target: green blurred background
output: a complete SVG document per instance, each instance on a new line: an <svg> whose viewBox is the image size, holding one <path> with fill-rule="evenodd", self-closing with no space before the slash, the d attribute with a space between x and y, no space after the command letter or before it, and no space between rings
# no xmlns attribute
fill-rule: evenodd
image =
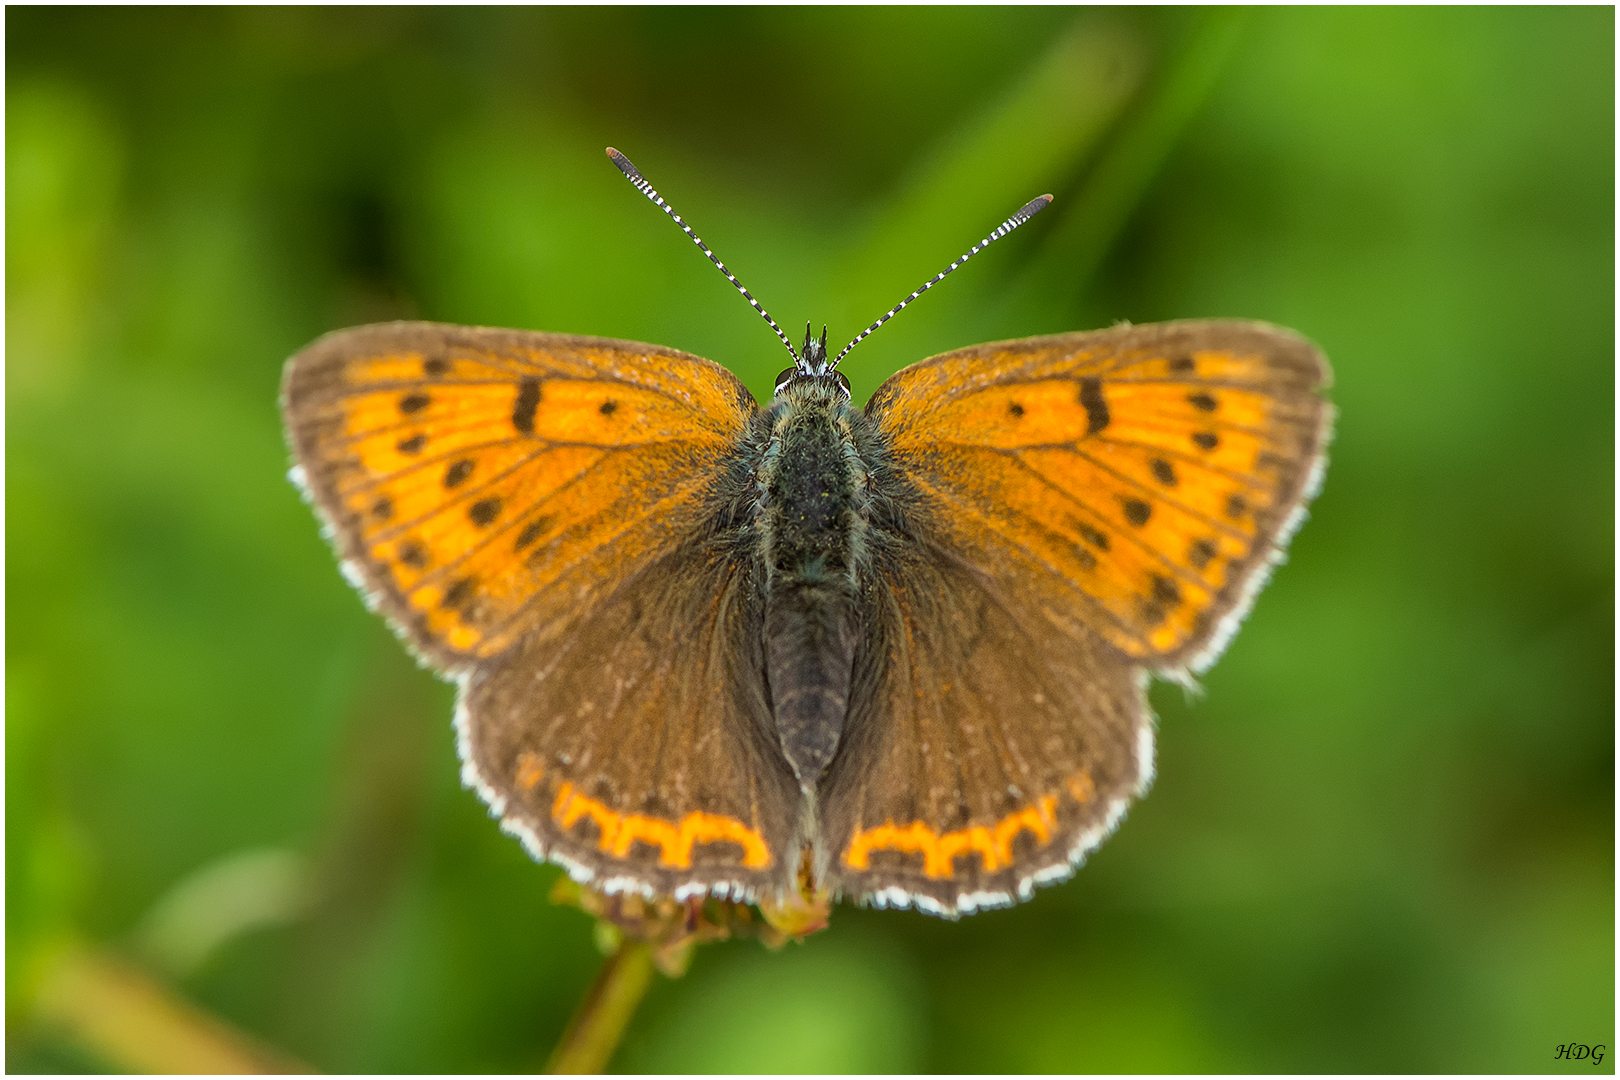
<svg viewBox="0 0 1620 1080"><path fill-rule="evenodd" d="M674 345L724 362L763 397L786 359L763 323L601 153L625 150L786 327L826 320L841 343L1036 193L1054 191L1055 206L908 310L847 362L858 400L911 360L985 340L1165 318L1247 316L1294 327L1321 343L1337 369L1338 437L1313 516L1200 700L1156 686L1160 753L1156 788L1075 879L1019 907L952 922L840 907L828 931L774 954L749 941L704 947L685 979L657 981L615 1063L629 1070L1595 1071L1553 1058L1558 1043L1614 1044L1614 9L1092 10L1045 9L141 10L11 8L6 13L7 1063L12 1072L116 1068L35 1010L38 958L70 939L131 956L183 998L326 1071L531 1070L542 1063L600 962L587 917L547 901L557 870L534 865L457 782L448 688L417 668L348 587L291 485L275 399L283 359L331 328L398 316L607 335Z"/></svg>

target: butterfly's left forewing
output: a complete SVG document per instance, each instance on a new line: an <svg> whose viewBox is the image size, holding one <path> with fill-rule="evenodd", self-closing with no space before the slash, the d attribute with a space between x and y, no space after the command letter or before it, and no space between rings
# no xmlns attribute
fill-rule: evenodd
<svg viewBox="0 0 1620 1080"><path fill-rule="evenodd" d="M421 323L392 323L346 330L326 336L289 362L283 397L284 416L306 487L328 523L348 572L416 650L446 672L464 672L528 635L561 635L594 600L669 551L701 524L705 497L755 405L741 382L714 363L675 350L615 340Z"/></svg>

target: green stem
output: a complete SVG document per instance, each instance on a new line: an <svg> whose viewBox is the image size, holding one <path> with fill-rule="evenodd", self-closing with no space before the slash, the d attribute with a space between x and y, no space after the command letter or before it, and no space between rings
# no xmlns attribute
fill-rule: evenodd
<svg viewBox="0 0 1620 1080"><path fill-rule="evenodd" d="M119 1070L168 1074L312 1073L312 1068L261 1043L179 997L162 983L108 952L74 943L64 943L41 958L36 1003L39 1017L48 1025L63 1030Z"/></svg>
<svg viewBox="0 0 1620 1080"><path fill-rule="evenodd" d="M546 1072L553 1074L591 1074L603 1072L610 1061L631 1018L649 986L653 971L652 951L646 943L626 941L607 960L548 1061Z"/></svg>

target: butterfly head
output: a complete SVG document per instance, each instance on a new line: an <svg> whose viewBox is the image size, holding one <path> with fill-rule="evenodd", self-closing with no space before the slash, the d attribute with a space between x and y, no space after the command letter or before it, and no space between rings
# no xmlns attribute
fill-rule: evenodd
<svg viewBox="0 0 1620 1080"><path fill-rule="evenodd" d="M790 386L808 384L831 387L841 399L847 401L850 397L849 381L841 374L834 370L827 353L827 330L825 326L819 340L813 337L810 326L807 322L805 341L795 360L795 364L778 374L773 395L779 399Z"/></svg>

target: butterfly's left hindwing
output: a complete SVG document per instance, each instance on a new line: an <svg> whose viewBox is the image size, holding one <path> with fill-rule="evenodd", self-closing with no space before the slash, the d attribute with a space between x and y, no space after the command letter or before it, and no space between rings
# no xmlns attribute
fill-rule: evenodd
<svg viewBox="0 0 1620 1080"><path fill-rule="evenodd" d="M596 604L565 638L530 640L470 678L458 710L458 727L469 778L536 856L563 863L575 877L605 891L683 896L709 893L741 899L779 896L793 885L798 866L800 794L776 741L763 676L761 599L745 564L694 543L654 563Z"/></svg>

